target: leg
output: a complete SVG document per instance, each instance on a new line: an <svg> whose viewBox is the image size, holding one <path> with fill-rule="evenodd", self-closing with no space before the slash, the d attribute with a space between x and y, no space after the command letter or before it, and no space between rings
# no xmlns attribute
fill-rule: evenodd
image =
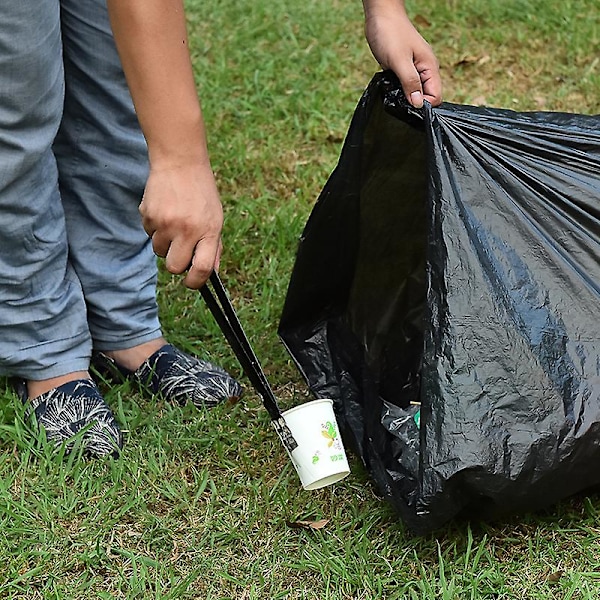
<svg viewBox="0 0 600 600"><path fill-rule="evenodd" d="M87 369L91 352L91 342L86 320L86 310L79 281L69 262L64 216L58 191L56 162L50 148L61 118L64 85L62 65L58 1L47 0L43 2L8 2L0 10L0 373L35 380L59 377Z"/></svg>
<svg viewBox="0 0 600 600"><path fill-rule="evenodd" d="M104 0L61 0L66 92L64 117L54 147L60 174L60 186L67 223L71 260L82 284L89 312L88 321L95 349L107 351L127 349L154 342L161 337L156 298L156 264L150 241L142 227L138 209L148 172L146 144L140 130L113 40Z"/></svg>
<svg viewBox="0 0 600 600"><path fill-rule="evenodd" d="M58 445L64 442L70 447L72 436L83 429L82 442L87 450L95 454L113 453L121 444L121 435L111 413L87 374L92 345L86 318L86 308L80 282L69 260L65 220L58 187L58 173L51 147L62 116L64 85L58 0L6 2L0 10L0 373L28 379L28 414L34 414L37 426L45 431L48 439Z"/></svg>

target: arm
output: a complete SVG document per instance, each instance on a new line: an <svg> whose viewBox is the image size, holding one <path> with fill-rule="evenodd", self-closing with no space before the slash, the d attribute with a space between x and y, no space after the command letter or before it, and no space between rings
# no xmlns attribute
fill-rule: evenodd
<svg viewBox="0 0 600 600"><path fill-rule="evenodd" d="M374 56L383 68L392 69L399 78L406 97L413 106L421 108L424 98L434 106L441 104L442 86L437 60L431 48L417 31L408 18L403 0L363 0L365 16L365 33Z"/></svg>
<svg viewBox="0 0 600 600"><path fill-rule="evenodd" d="M182 273L192 264L184 280L187 287L200 288L219 261L221 249L222 207L209 160L203 119L196 91L188 45L183 0L108 0L108 7L115 39L141 127L148 144L150 172L140 209L144 228L151 238L155 254L166 257L166 268L173 273Z"/></svg>

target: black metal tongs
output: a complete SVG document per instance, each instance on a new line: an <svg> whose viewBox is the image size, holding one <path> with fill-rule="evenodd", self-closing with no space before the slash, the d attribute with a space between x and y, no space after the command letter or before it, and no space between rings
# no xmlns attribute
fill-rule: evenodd
<svg viewBox="0 0 600 600"><path fill-rule="evenodd" d="M221 281L216 271L213 271L207 283L199 290L202 296L219 327L226 338L249 380L260 397L272 420L272 424L286 449L291 453L298 445L291 432L278 406L276 398L271 388L238 318ZM214 295L209 288L209 282L214 291Z"/></svg>

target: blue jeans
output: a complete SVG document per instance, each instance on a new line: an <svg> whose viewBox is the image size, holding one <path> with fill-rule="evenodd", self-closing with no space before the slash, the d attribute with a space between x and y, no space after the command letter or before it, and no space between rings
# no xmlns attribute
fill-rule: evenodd
<svg viewBox="0 0 600 600"><path fill-rule="evenodd" d="M113 41L104 0L12 0L0 6L0 374L40 380L88 368L92 347L101 350L125 349L161 336L156 300L156 262L149 239L143 229L138 209L148 172L146 144L140 130Z"/></svg>

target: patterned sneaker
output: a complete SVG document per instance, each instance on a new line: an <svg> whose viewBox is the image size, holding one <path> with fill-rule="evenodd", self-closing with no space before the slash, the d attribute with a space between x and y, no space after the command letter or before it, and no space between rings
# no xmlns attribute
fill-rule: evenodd
<svg viewBox="0 0 600 600"><path fill-rule="evenodd" d="M38 428L44 430L47 440L59 447L65 442L67 452L71 452L75 443L72 436L85 429L81 439L85 453L98 457L108 455L117 456L122 446L122 435L111 411L103 399L93 380L81 379L66 383L30 400L25 399L28 416L34 416Z"/></svg>
<svg viewBox="0 0 600 600"><path fill-rule="evenodd" d="M111 358L102 353L94 356L94 366L101 372L108 371L122 378L133 379L148 389L154 394L160 394L168 400L177 402L182 405L190 400L195 406L211 408L224 401L238 399L242 394L242 386L221 367L187 354L170 344L166 344L152 355L135 371L131 371L119 365Z"/></svg>

